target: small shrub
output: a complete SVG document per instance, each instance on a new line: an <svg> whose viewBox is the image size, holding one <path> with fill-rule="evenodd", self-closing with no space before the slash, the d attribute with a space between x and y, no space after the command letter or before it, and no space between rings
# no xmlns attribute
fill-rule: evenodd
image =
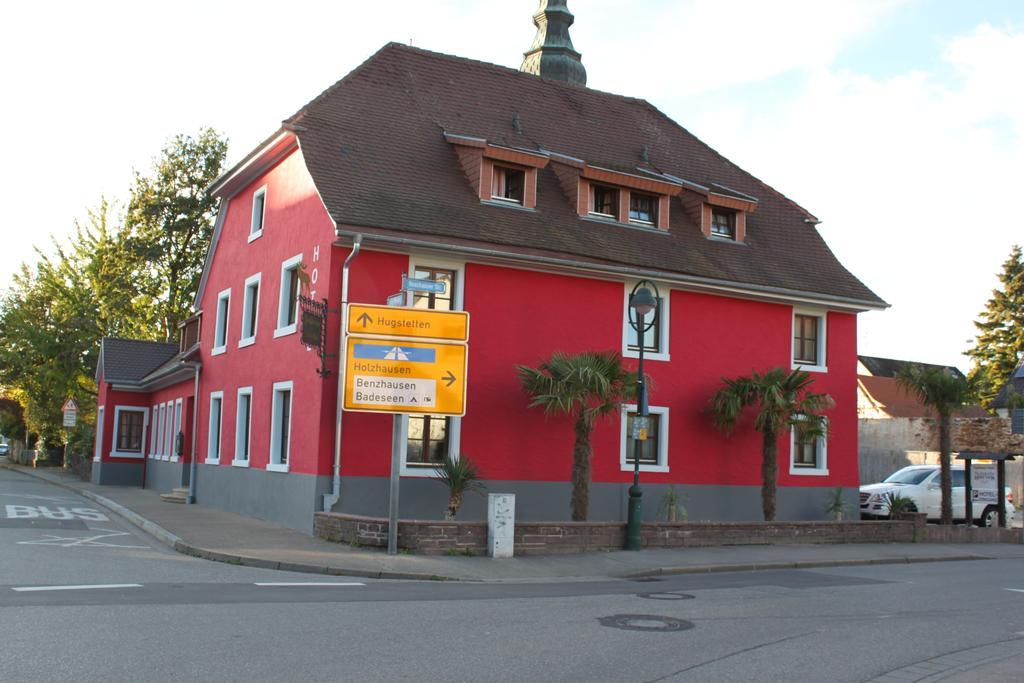
<svg viewBox="0 0 1024 683"><path fill-rule="evenodd" d="M840 486L828 491L824 510L826 514L831 516L837 521L842 521L848 509L848 505L843 498L843 490Z"/></svg>
<svg viewBox="0 0 1024 683"><path fill-rule="evenodd" d="M687 509L682 505L683 494L678 493L672 485L662 498L660 505L660 514L667 522L686 521L688 517Z"/></svg>
<svg viewBox="0 0 1024 683"><path fill-rule="evenodd" d="M898 492L887 492L884 497L885 504L888 506L889 514L889 519L898 519L901 514L911 512L916 512L917 508L912 499L904 496Z"/></svg>

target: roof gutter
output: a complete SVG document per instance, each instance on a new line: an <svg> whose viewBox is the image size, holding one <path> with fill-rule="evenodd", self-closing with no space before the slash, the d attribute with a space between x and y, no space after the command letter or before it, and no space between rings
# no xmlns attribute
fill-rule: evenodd
<svg viewBox="0 0 1024 683"><path fill-rule="evenodd" d="M890 304L788 289L751 284L741 284L724 280L687 275L671 272L587 262L566 258L524 254L492 248L434 242L427 240L391 235L374 234L338 227L335 232L338 238L354 239L358 235L361 240L371 240L392 245L485 257L504 261L525 262L580 271L593 272L630 278L650 279L673 284L684 285L698 290L722 294L730 293L788 302L797 302L827 306L840 306L856 311L885 310Z"/></svg>

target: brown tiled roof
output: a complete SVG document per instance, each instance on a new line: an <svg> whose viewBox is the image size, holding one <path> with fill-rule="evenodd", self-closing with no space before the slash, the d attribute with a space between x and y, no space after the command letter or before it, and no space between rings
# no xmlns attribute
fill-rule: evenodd
<svg viewBox="0 0 1024 683"><path fill-rule="evenodd" d="M896 379L889 377L858 375L858 381L868 395L883 407L884 411L894 418L929 417L935 417L934 412L920 403L916 397L910 394L900 387ZM952 412L954 417L990 417L989 413L981 406L969 405Z"/></svg>
<svg viewBox="0 0 1024 683"><path fill-rule="evenodd" d="M137 382L156 369L176 356L178 352L178 344L107 337L101 340L101 350L98 365L97 375L102 372L103 380L108 383L121 382Z"/></svg>
<svg viewBox="0 0 1024 683"><path fill-rule="evenodd" d="M389 229L431 237L488 243L512 251L535 249L639 268L764 288L815 293L879 307L885 303L840 264L819 235L810 213L727 160L645 101L544 79L510 69L390 43L284 123L296 131L310 172L330 214L339 226ZM641 164L641 148L648 147L649 167L709 187L718 184L758 199L758 208L748 219L746 245L731 245L705 239L677 199L672 202L669 235L579 219L550 167L539 171L537 211L514 210L480 203L466 177L444 132L485 138L493 144L557 152L600 165L634 169ZM518 115L522 133L513 129L513 113Z"/></svg>
<svg viewBox="0 0 1024 683"><path fill-rule="evenodd" d="M963 373L954 366L947 366L886 358L858 355L858 359L873 376L893 378L905 367L912 366L918 366L924 369L938 369L959 377L964 377Z"/></svg>

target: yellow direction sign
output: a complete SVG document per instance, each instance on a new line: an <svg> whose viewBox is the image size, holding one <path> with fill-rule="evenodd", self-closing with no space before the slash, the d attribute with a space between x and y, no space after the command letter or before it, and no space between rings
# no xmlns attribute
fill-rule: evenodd
<svg viewBox="0 0 1024 683"><path fill-rule="evenodd" d="M467 356L467 345L369 337L349 336L347 343L344 409L350 411L447 415L460 416L465 414Z"/></svg>
<svg viewBox="0 0 1024 683"><path fill-rule="evenodd" d="M346 325L346 332L351 335L362 335L447 340L459 342L468 342L469 314L462 311L444 311L359 304L349 304Z"/></svg>

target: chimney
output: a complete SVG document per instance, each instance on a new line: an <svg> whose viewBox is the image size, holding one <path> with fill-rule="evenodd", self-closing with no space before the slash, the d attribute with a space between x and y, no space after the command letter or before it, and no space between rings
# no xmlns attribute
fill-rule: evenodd
<svg viewBox="0 0 1024 683"><path fill-rule="evenodd" d="M566 5L567 0L540 0L539 10L532 18L538 30L531 49L524 56L520 71L581 86L586 86L586 71L581 61L581 54L574 50L568 30L574 21L574 17Z"/></svg>

